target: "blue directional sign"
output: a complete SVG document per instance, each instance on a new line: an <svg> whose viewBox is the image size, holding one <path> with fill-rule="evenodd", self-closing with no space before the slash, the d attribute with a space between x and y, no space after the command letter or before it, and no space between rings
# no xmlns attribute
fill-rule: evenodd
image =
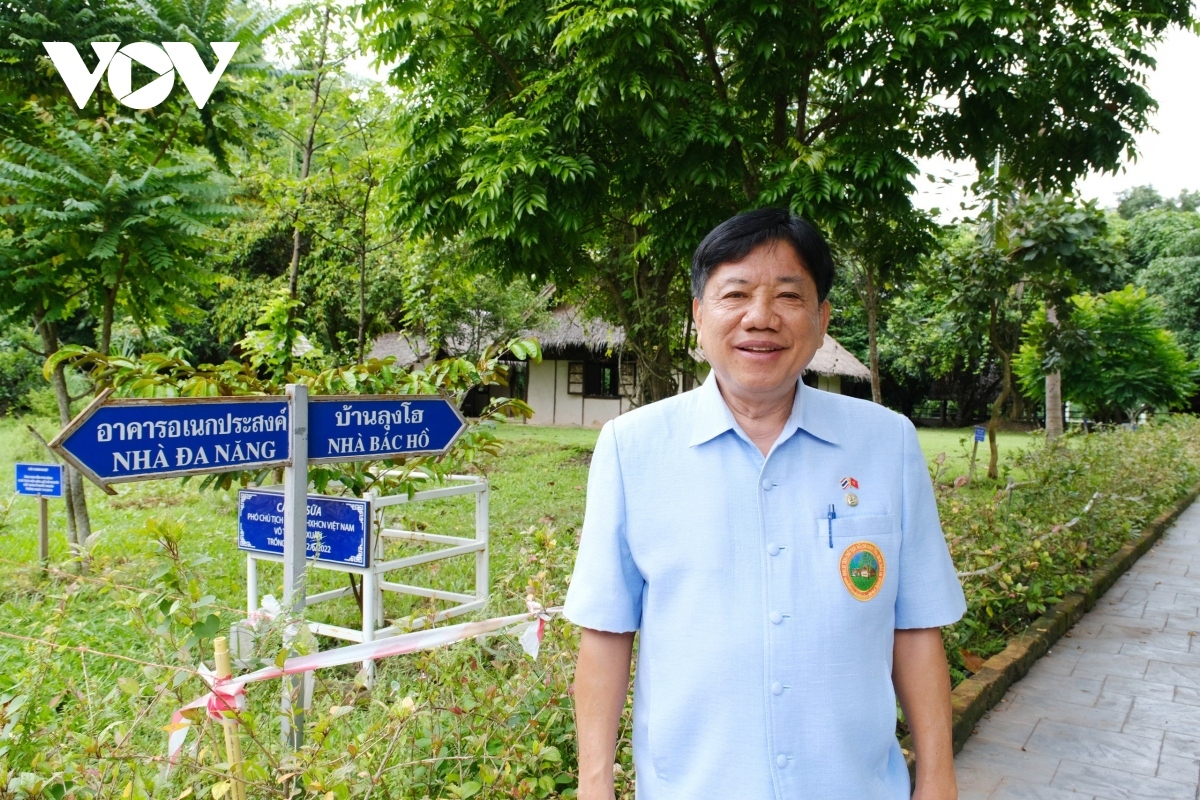
<svg viewBox="0 0 1200 800"><path fill-rule="evenodd" d="M61 498L63 494L63 469L61 465L51 464L17 463L15 476L16 490L17 494L55 498Z"/></svg>
<svg viewBox="0 0 1200 800"><path fill-rule="evenodd" d="M279 466L290 463L290 412L286 397L240 397L133 399L110 400L106 392L75 418L50 445L91 480L106 488L111 483Z"/></svg>
<svg viewBox="0 0 1200 800"><path fill-rule="evenodd" d="M307 501L307 557L325 562L365 568L369 566L371 511L369 501L309 494ZM282 555L284 551L283 494L281 490L256 489L239 491L238 514L238 548L245 551Z"/></svg>
<svg viewBox="0 0 1200 800"><path fill-rule="evenodd" d="M984 442L986 433L986 428L982 426L976 426L974 429L974 441L979 442Z"/></svg>
<svg viewBox="0 0 1200 800"><path fill-rule="evenodd" d="M311 396L308 407L308 455L310 463L324 463L384 459L393 457L444 453L466 428L466 423L452 401L439 396L398 395Z"/></svg>

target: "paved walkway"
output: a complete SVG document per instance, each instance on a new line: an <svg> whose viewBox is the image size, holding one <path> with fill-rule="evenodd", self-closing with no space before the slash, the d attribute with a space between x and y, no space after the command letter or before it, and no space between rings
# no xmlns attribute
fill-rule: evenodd
<svg viewBox="0 0 1200 800"><path fill-rule="evenodd" d="M1061 800L1149 798L1156 800L1197 800L1200 796L1200 506L1199 502L1187 510L1159 543L1133 566L1083 619L1053 647L981 722L956 760L961 800Z"/></svg>

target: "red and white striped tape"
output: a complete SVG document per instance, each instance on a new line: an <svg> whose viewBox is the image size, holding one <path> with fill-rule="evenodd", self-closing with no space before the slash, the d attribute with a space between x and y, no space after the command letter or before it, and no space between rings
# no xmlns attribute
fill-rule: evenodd
<svg viewBox="0 0 1200 800"><path fill-rule="evenodd" d="M501 631L520 635L520 644L536 660L546 621L561 612L561 608L545 609L538 608L526 613L414 632L287 659L282 667L272 666L227 679L218 679L213 672L202 665L198 671L211 688L210 692L189 703L173 714L171 724L166 727L168 734L168 752L171 763L176 762L192 724L184 712L204 707L210 718L221 721L245 709L245 688L248 684L335 666L340 666L441 647L474 637Z"/></svg>

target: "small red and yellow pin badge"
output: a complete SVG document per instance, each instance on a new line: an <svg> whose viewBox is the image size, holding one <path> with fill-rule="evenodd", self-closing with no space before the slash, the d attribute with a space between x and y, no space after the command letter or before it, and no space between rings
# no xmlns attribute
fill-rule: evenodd
<svg viewBox="0 0 1200 800"><path fill-rule="evenodd" d="M840 561L840 574L847 589L854 598L861 601L867 601L875 597L883 586L886 570L886 564L882 552L874 543L861 541L849 545L842 554Z"/></svg>

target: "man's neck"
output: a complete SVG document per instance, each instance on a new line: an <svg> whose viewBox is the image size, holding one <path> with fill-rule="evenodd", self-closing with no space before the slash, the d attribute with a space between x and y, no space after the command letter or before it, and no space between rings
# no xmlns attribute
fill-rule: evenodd
<svg viewBox="0 0 1200 800"><path fill-rule="evenodd" d="M756 395L744 396L733 390L716 376L718 388L725 402L739 425L749 438L766 457L791 415L794 404L797 386L794 382L785 393L763 396Z"/></svg>

